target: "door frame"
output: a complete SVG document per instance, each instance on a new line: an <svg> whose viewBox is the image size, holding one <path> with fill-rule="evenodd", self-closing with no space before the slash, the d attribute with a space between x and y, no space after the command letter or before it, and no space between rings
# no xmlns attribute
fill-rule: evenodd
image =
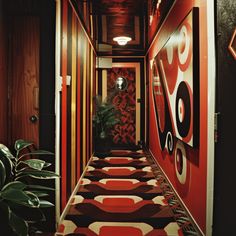
<svg viewBox="0 0 236 236"><path fill-rule="evenodd" d="M208 63L207 67L208 73L208 101L207 128L208 126L207 135L207 183L206 218L206 235L208 236L212 235L213 217L213 210L214 188L214 169L215 147L215 141L214 137L215 133L215 101L216 93L215 89L216 85L216 70L215 39L215 11L214 0L208 0L207 3L207 30L208 38L207 36L208 43L207 41L208 47Z"/></svg>
<svg viewBox="0 0 236 236"><path fill-rule="evenodd" d="M140 102L138 102L141 98L141 70L140 66L141 67L139 62L116 62L112 63L112 68L135 68L135 87L136 97L136 101L135 108L136 106L135 119L135 144L137 147L141 139L141 106ZM108 83L104 82L102 92L107 91L107 84ZM103 77L103 78L104 79L106 76Z"/></svg>

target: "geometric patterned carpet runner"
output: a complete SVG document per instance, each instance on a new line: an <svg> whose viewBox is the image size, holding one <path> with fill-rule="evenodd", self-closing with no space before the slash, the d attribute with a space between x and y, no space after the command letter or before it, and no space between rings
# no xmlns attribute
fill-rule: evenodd
<svg viewBox="0 0 236 236"><path fill-rule="evenodd" d="M78 188L77 192L71 199L67 206L65 216L60 223L55 235L60 236L64 235L93 236L171 236L194 235L199 235L196 231L164 177L150 157L142 151L128 151L118 150L112 152L110 156L106 157L92 157Z"/></svg>

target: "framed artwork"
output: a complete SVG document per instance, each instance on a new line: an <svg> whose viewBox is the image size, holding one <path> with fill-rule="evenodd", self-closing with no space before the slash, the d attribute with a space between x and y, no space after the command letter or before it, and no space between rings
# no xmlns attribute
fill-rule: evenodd
<svg viewBox="0 0 236 236"><path fill-rule="evenodd" d="M230 52L236 61L236 27L234 31L228 47L228 48Z"/></svg>
<svg viewBox="0 0 236 236"><path fill-rule="evenodd" d="M173 5L175 1L173 0L164 1L162 0L149 0L148 3L148 12L149 20L148 31L148 35L149 43L152 41L157 32L164 20L169 11Z"/></svg>
<svg viewBox="0 0 236 236"><path fill-rule="evenodd" d="M170 154L173 152L174 144L174 137L192 147L198 147L199 143L199 13L198 8L193 8L171 35L162 49L157 54L152 62L152 89L155 107L156 117L161 150L167 149Z"/></svg>

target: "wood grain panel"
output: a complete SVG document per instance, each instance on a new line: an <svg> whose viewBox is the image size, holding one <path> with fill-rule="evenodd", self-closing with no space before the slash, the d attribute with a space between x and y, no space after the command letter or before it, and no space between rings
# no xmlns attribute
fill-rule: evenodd
<svg viewBox="0 0 236 236"><path fill-rule="evenodd" d="M94 66L93 51L91 46L90 51L90 63L91 61L90 68L90 87L91 85L90 90L90 118L92 117L93 113L93 104L94 88L94 82L95 80L94 75L95 77L94 72L95 74L94 70ZM93 143L92 132L92 119L90 119L90 153L92 154Z"/></svg>
<svg viewBox="0 0 236 236"><path fill-rule="evenodd" d="M10 67L11 97L11 112L10 116L11 120L11 143L14 143L15 140L21 138L32 141L38 146L39 140L38 130L39 128L38 122L32 123L29 118L33 115L38 117L39 113L38 109L35 105L35 100L38 101L38 93L35 92L39 86L39 47L40 43L39 18L32 16L22 16L18 17L13 17L12 22L12 28L10 44Z"/></svg>
<svg viewBox="0 0 236 236"><path fill-rule="evenodd" d="M72 67L71 86L72 93L71 106L71 189L73 190L76 184L76 85L77 81L76 80L76 34L76 19L74 14L72 14Z"/></svg>
<svg viewBox="0 0 236 236"><path fill-rule="evenodd" d="M87 72L86 85L86 122L86 136L87 140L86 149L86 163L87 163L90 157L90 81L91 83L90 78L91 80L90 68L91 64L90 63L90 49L91 47L88 43L88 46L86 54L86 68Z"/></svg>
<svg viewBox="0 0 236 236"><path fill-rule="evenodd" d="M81 34L81 30L79 26L77 28L77 41L76 39L77 47L77 89L77 102L76 106L77 118L77 124L76 128L77 132L76 131L77 139L76 141L77 145L77 161L76 159L77 167L76 171L77 173L77 181L79 180L81 173L81 161L82 163L81 156L82 158L81 152L82 148L81 147L81 55L80 57L81 49L81 39L80 41Z"/></svg>
<svg viewBox="0 0 236 236"><path fill-rule="evenodd" d="M67 200L68 200L70 196L72 191L71 186L72 179L71 178L71 167L72 163L71 156L71 148L72 138L71 134L72 116L71 108L72 98L72 87L71 83L72 67L72 10L69 6L68 8L67 15L67 72L66 77L67 97L67 108L66 106L67 114L67 139L66 137L67 143Z"/></svg>
<svg viewBox="0 0 236 236"><path fill-rule="evenodd" d="M84 45L83 58L84 62L83 63L83 95L82 93L83 99L83 128L82 126L83 132L83 169L85 168L86 164L86 147L87 143L86 134L86 81L87 75L86 64L87 46L87 42L85 42Z"/></svg>
<svg viewBox="0 0 236 236"><path fill-rule="evenodd" d="M8 102L7 95L7 50L6 52L7 45L7 41L6 30L4 22L4 16L2 6L2 1L0 1L0 53L0 93L1 95L0 104L0 143L8 144L7 143L7 100Z"/></svg>

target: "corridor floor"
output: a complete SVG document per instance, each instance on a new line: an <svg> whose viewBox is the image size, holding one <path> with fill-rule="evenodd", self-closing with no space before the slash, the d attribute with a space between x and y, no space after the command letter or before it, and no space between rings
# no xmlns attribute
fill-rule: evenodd
<svg viewBox="0 0 236 236"><path fill-rule="evenodd" d="M106 157L92 157L81 181L77 187L77 193L71 197L71 199L66 208L66 213L59 225L55 235L60 236L64 235L95 236L163 236L199 235L181 205L161 171L150 156L142 151L128 151L118 150L112 152L110 156Z"/></svg>

